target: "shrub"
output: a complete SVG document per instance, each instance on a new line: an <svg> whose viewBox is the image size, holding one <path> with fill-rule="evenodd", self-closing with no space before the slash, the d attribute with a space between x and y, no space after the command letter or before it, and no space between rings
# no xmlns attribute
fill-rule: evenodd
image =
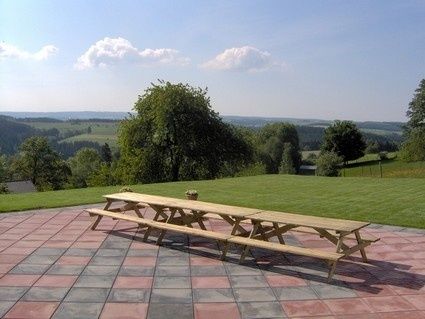
<svg viewBox="0 0 425 319"><path fill-rule="evenodd" d="M338 156L336 153L332 152L322 152L318 158L317 160L317 164L316 175L321 176L336 176L340 175L338 170L341 165L343 161L342 157Z"/></svg>

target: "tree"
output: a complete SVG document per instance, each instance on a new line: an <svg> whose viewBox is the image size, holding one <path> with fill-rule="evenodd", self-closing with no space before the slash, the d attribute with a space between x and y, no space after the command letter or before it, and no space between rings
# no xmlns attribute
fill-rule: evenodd
<svg viewBox="0 0 425 319"><path fill-rule="evenodd" d="M301 155L299 149L299 142L297 130L294 125L285 123L275 123L271 124L267 124L260 130L258 140L258 147L260 150L260 159L265 164L267 173L275 174L279 172L279 168L281 164L284 151L286 145L290 144L292 148L291 152L292 160L295 171L298 172L301 164Z"/></svg>
<svg viewBox="0 0 425 319"><path fill-rule="evenodd" d="M2 183L6 181L8 173L7 170L7 160L5 155L0 155L0 183Z"/></svg>
<svg viewBox="0 0 425 319"><path fill-rule="evenodd" d="M128 183L141 181L146 183L151 182L214 178L219 175L221 167L226 164L238 165L238 163L250 160L252 154L249 146L235 131L230 125L223 123L217 113L212 110L206 89L194 88L186 84L174 84L161 81L148 88L135 104L134 109L137 113L122 121L119 128L119 143L121 147L121 156L118 169L124 182Z"/></svg>
<svg viewBox="0 0 425 319"><path fill-rule="evenodd" d="M100 151L102 161L108 165L111 165L112 161L112 153L110 148L108 144L109 143L105 143L101 148L101 153Z"/></svg>
<svg viewBox="0 0 425 319"><path fill-rule="evenodd" d="M406 161L425 161L425 79L422 79L419 86L415 91L414 97L409 104L407 115L409 119L406 130L406 140L403 144L401 150L401 158Z"/></svg>
<svg viewBox="0 0 425 319"><path fill-rule="evenodd" d="M113 167L105 163L102 163L99 168L99 169L95 171L91 174L87 180L87 184L91 187L96 186L104 186L115 185L117 184L117 180L114 175L114 172Z"/></svg>
<svg viewBox="0 0 425 319"><path fill-rule="evenodd" d="M342 163L343 159L335 153L334 152L330 152L324 151L326 152L321 152L321 153L318 158L317 161L316 175L321 176L336 176L340 175L338 170L340 167Z"/></svg>
<svg viewBox="0 0 425 319"><path fill-rule="evenodd" d="M354 160L363 156L366 146L361 133L353 122L349 121L335 121L334 124L325 129L324 136L324 141L322 145L322 151L333 152L342 158L345 163L350 160Z"/></svg>
<svg viewBox="0 0 425 319"><path fill-rule="evenodd" d="M95 173L100 168L101 164L101 158L99 154L95 149L87 148L82 148L77 152L75 156L69 159L69 165L71 169L72 173L72 177L70 179L72 186L78 188L83 188L88 186L87 182L91 175Z"/></svg>
<svg viewBox="0 0 425 319"><path fill-rule="evenodd" d="M285 143L283 152L282 159L279 169L279 173L284 174L296 174L296 169L294 161L294 149L291 143Z"/></svg>
<svg viewBox="0 0 425 319"><path fill-rule="evenodd" d="M425 128L425 79L421 79L419 86L415 91L414 96L412 100L409 104L408 110L406 114L409 119L407 126L408 130L419 128Z"/></svg>
<svg viewBox="0 0 425 319"><path fill-rule="evenodd" d="M63 187L71 172L67 165L53 149L49 146L47 138L43 137L30 137L23 142L20 147L20 151L13 165L14 171L22 178L29 178L38 190L55 190L63 188Z"/></svg>

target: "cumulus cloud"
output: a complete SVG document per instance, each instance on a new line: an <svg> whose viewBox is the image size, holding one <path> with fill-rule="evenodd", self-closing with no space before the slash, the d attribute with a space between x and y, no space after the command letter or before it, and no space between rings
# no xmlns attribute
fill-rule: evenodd
<svg viewBox="0 0 425 319"><path fill-rule="evenodd" d="M4 42L0 42L0 59L30 59L38 61L45 60L51 56L57 53L58 48L52 45L47 45L42 47L38 52L32 53L22 50L15 46Z"/></svg>
<svg viewBox="0 0 425 319"><path fill-rule="evenodd" d="M108 37L98 41L94 44L82 55L78 59L75 65L76 69L86 69L96 67L102 67L122 63L134 63L146 66L163 64L184 65L189 64L189 59L181 56L178 50L166 48L156 49L148 49L140 50L133 46L131 42L121 37L115 38L109 38Z"/></svg>
<svg viewBox="0 0 425 319"><path fill-rule="evenodd" d="M256 72L274 68L280 68L284 66L284 63L279 63L273 60L270 53L266 51L262 51L257 48L249 46L243 46L245 47L231 48L225 50L214 58L202 64L201 67L208 69L219 70L229 70L249 72Z"/></svg>

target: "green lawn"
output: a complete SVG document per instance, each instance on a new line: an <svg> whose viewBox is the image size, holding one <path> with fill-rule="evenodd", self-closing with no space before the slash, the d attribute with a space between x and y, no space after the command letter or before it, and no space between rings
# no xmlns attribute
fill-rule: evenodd
<svg viewBox="0 0 425 319"><path fill-rule="evenodd" d="M382 168L382 176L385 178L425 178L425 161L419 162L412 162L408 163L400 160L394 159L392 160L385 160L381 162ZM359 163L359 165L353 165L352 167L346 168L341 172L343 176L350 177L380 177L379 161L374 162L366 163Z"/></svg>
<svg viewBox="0 0 425 319"><path fill-rule="evenodd" d="M182 198L186 189L197 189L200 194L200 200L242 206L320 216L368 221L379 223L415 227L425 228L425 197L423 191L425 187L425 179L395 178L388 179L366 178L335 178L279 175L263 175L259 176L232 178L205 181L183 182L142 185L131 186L134 191ZM68 190L52 192L9 195L0 195L0 211L3 212L29 209L77 205L87 203L94 203L102 201L101 195L118 191L120 186L111 187Z"/></svg>

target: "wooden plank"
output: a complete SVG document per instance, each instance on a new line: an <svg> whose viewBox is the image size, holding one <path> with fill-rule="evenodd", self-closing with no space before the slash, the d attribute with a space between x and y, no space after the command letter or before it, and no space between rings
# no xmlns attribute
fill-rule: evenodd
<svg viewBox="0 0 425 319"><path fill-rule="evenodd" d="M301 247L279 244L281 243L268 242L260 240L236 236L232 236L232 237L228 239L228 242L254 247L266 249L294 254L311 257L328 260L338 260L345 256L344 254L322 251L317 249L313 249Z"/></svg>
<svg viewBox="0 0 425 319"><path fill-rule="evenodd" d="M347 220L329 218L305 215L272 211L263 211L249 216L249 219L269 222L273 222L287 224L292 224L302 226L319 228L341 232L353 232L366 226L370 224L370 223Z"/></svg>
<svg viewBox="0 0 425 319"><path fill-rule="evenodd" d="M262 209L257 209L242 207L218 204L206 202L173 198L151 195L142 194L127 192L119 193L103 196L106 198L112 200L132 201L135 202L146 203L150 205L157 205L165 207L176 208L206 212L206 213L225 214L229 216L245 217L260 212Z"/></svg>

